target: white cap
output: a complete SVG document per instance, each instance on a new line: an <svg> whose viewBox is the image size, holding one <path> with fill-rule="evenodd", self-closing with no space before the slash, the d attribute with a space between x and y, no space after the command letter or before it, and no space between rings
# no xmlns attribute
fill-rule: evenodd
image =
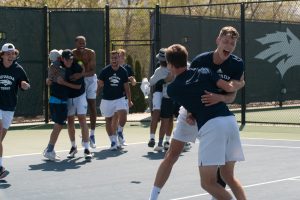
<svg viewBox="0 0 300 200"><path fill-rule="evenodd" d="M1 49L2 52L15 51L15 46L11 43L7 43L3 45Z"/></svg>
<svg viewBox="0 0 300 200"><path fill-rule="evenodd" d="M60 50L54 49L50 51L49 56L50 61L53 62L57 61L57 59L61 56L62 52L62 50Z"/></svg>

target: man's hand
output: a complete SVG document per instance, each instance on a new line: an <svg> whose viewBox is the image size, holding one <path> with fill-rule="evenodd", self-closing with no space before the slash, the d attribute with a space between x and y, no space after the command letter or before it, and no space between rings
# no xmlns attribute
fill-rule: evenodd
<svg viewBox="0 0 300 200"><path fill-rule="evenodd" d="M64 85L65 81L64 80L60 75L58 78L57 76L57 83L61 85Z"/></svg>
<svg viewBox="0 0 300 200"><path fill-rule="evenodd" d="M21 88L24 90L28 90L30 88L30 84L25 81L21 81Z"/></svg>
<svg viewBox="0 0 300 200"><path fill-rule="evenodd" d="M130 100L128 100L128 105L130 109L133 105L134 105L132 101Z"/></svg>
<svg viewBox="0 0 300 200"><path fill-rule="evenodd" d="M52 79L48 78L46 80L46 85L49 86L52 84Z"/></svg>
<svg viewBox="0 0 300 200"><path fill-rule="evenodd" d="M76 73L72 75L71 74L70 79L71 81L75 81L83 77L83 74L81 73Z"/></svg>
<svg viewBox="0 0 300 200"><path fill-rule="evenodd" d="M204 90L205 94L201 96L201 100L204 105L205 103L205 106L210 106L224 101L223 95L212 93L205 90L205 92Z"/></svg>
<svg viewBox="0 0 300 200"><path fill-rule="evenodd" d="M192 113L187 112L189 113L187 113L186 122L190 125L195 125L196 123L196 121L192 114Z"/></svg>

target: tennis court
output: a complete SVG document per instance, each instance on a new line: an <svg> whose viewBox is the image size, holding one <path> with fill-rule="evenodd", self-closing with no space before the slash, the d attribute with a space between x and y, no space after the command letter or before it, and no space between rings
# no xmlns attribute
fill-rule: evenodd
<svg viewBox="0 0 300 200"><path fill-rule="evenodd" d="M148 199L156 171L164 156L164 152L158 153L147 146L149 134L149 122L132 122L127 124L124 131L128 146L119 151L112 151L108 150L109 141L105 131L104 124L100 122L96 130L96 140L98 148L94 150L94 157L91 162L86 162L83 157L83 150L79 151L76 158L67 160L67 155L70 145L66 130L62 131L55 149L61 157L61 162L45 161L41 153L47 144L51 130L49 125L34 126L14 128L9 131L4 143L4 166L10 171L10 175L0 182L0 199L7 200L59 199L64 200L99 199L108 200L120 199L137 200ZM299 159L300 153L300 127L264 126L246 125L241 132L242 140L246 161L237 164L236 175L241 181L245 189L248 199L257 199L298 200L300 195L299 189L300 185L300 163ZM209 195L200 187L197 165L197 159L198 143L196 143L189 152L183 152L175 166L167 183L160 194L160 200L199 199L210 199ZM79 132L77 128L77 146L80 142Z"/></svg>

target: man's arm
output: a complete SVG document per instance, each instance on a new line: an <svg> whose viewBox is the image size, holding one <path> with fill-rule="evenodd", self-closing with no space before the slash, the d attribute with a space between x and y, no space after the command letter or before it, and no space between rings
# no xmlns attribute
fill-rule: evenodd
<svg viewBox="0 0 300 200"><path fill-rule="evenodd" d="M61 85L63 85L72 89L77 89L78 91L81 87L81 83L80 85L76 84L70 83L66 81L61 77L59 77L61 76L57 77L57 83Z"/></svg>
<svg viewBox="0 0 300 200"><path fill-rule="evenodd" d="M130 89L129 84L127 81L125 84L124 82L124 88L126 96L128 100L128 106L131 107L133 106L133 104L131 100L131 93Z"/></svg>
<svg viewBox="0 0 300 200"><path fill-rule="evenodd" d="M134 76L130 76L129 78L128 76L128 79L133 87L134 86L136 85L136 80Z"/></svg>
<svg viewBox="0 0 300 200"><path fill-rule="evenodd" d="M84 75L85 76L91 76L95 74L96 72L96 53L92 50L91 49L90 54L91 57L88 63L87 62L87 66L84 67L89 70L85 70Z"/></svg>
<svg viewBox="0 0 300 200"><path fill-rule="evenodd" d="M232 80L228 82L227 83L229 83L229 85L225 85L223 89L222 86L220 86L216 85L229 93L225 94L220 94L212 93L207 91L206 90L204 95L202 95L201 100L205 105L206 106L210 106L220 102L229 103L233 103L236 97L237 91L243 87L244 87L245 83L244 79L244 75L243 74L240 80ZM219 84L226 84L226 82L227 81L222 80Z"/></svg>
<svg viewBox="0 0 300 200"><path fill-rule="evenodd" d="M104 81L102 80L98 80L97 83L98 85L96 95L97 93L97 97L104 86Z"/></svg>

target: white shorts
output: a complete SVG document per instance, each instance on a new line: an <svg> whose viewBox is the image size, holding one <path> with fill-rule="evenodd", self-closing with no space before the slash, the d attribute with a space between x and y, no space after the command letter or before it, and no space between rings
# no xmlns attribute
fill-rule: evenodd
<svg viewBox="0 0 300 200"><path fill-rule="evenodd" d="M222 117L217 117L212 119L208 121L200 128L198 136L200 141L198 156L198 165L200 166L221 165L225 165L226 162L231 161L243 161L245 160L240 139L240 137L238 125L234 116L226 116Z"/></svg>
<svg viewBox="0 0 300 200"><path fill-rule="evenodd" d="M68 116L74 116L75 114L80 115L86 115L87 111L87 104L86 95L84 92L81 96L73 98L69 98L67 103L68 105Z"/></svg>
<svg viewBox="0 0 300 200"><path fill-rule="evenodd" d="M86 97L88 99L96 99L97 85L97 76L95 73L93 76L87 77L84 78L85 85Z"/></svg>
<svg viewBox="0 0 300 200"><path fill-rule="evenodd" d="M187 114L187 110L183 107L181 106L179 111L179 115L177 118L177 120L175 128L173 132L173 139L175 139L184 142L191 142L195 143L198 133L198 129L197 124L193 125L189 125L186 121Z"/></svg>
<svg viewBox="0 0 300 200"><path fill-rule="evenodd" d="M9 129L7 128L9 128L11 124L13 119L14 113L13 111L4 111L0 109L0 119L2 122L2 127L7 130Z"/></svg>
<svg viewBox="0 0 300 200"><path fill-rule="evenodd" d="M100 104L100 108L102 116L107 117L111 117L115 114L114 113L120 110L127 110L128 106L128 100L125 99L125 97L120 98L115 100L108 100L102 99Z"/></svg>
<svg viewBox="0 0 300 200"><path fill-rule="evenodd" d="M161 104L163 95L162 92L155 92L153 93L152 104L152 110L161 110Z"/></svg>

